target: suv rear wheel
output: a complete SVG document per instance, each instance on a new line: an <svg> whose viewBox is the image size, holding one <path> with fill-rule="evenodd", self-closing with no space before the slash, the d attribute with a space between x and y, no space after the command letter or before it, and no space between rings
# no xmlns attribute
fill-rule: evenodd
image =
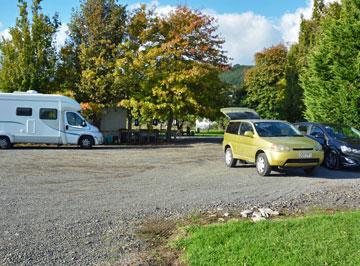
<svg viewBox="0 0 360 266"><path fill-rule="evenodd" d="M271 166L270 166L266 156L265 153L260 153L256 158L256 168L259 175L264 176L269 176L271 172Z"/></svg>
<svg viewBox="0 0 360 266"><path fill-rule="evenodd" d="M225 160L226 166L230 167L234 167L236 165L237 161L238 160L233 158L233 154L231 149L232 148L228 147L225 152Z"/></svg>
<svg viewBox="0 0 360 266"><path fill-rule="evenodd" d="M0 136L0 149L9 149L11 147L11 143L8 137L4 136Z"/></svg>

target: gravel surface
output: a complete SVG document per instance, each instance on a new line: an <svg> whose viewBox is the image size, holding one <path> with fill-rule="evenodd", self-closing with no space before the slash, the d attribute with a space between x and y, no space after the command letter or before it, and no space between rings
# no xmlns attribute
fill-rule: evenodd
<svg viewBox="0 0 360 266"><path fill-rule="evenodd" d="M109 264L133 264L138 252L144 249L145 245L135 234L139 224L146 219L157 217L180 217L189 213L221 207L235 210L253 206L272 206L291 209L306 207L333 208L358 208L360 204L360 171L329 171L323 168L318 168L312 177L307 176L300 170L293 170L285 174L274 173L271 177L259 177L254 167L247 165L229 169L225 167L220 144L209 142L204 139L198 143L184 141L176 145L150 147L98 147L92 150L81 150L73 148L53 148L49 147L29 148L18 148L0 152L0 265L22 264L27 265L71 264L76 265Z"/></svg>

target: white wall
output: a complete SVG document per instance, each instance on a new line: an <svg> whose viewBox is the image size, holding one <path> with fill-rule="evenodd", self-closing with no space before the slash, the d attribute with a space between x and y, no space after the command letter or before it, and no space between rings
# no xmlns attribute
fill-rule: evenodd
<svg viewBox="0 0 360 266"><path fill-rule="evenodd" d="M101 120L100 130L104 132L115 131L126 128L127 114L126 110L122 108L107 108L109 109L105 109L102 115Z"/></svg>

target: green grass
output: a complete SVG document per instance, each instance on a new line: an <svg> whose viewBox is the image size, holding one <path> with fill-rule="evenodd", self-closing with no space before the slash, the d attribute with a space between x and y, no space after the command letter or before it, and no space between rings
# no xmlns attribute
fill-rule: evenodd
<svg viewBox="0 0 360 266"><path fill-rule="evenodd" d="M224 135L224 131L222 130L213 130L207 131L209 130L204 130L199 133L194 134L197 136L222 136Z"/></svg>
<svg viewBox="0 0 360 266"><path fill-rule="evenodd" d="M300 265L360 265L360 212L346 212L333 215L318 215L306 217L292 218L254 223L247 221L234 221L223 224L218 224L206 226L192 226L187 229L189 236L174 242L176 248L186 251L183 258L189 265Z"/></svg>

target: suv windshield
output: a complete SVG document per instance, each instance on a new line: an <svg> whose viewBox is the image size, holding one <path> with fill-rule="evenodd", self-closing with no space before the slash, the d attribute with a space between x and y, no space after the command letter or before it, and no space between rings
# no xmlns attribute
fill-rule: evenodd
<svg viewBox="0 0 360 266"><path fill-rule="evenodd" d="M281 122L255 122L254 125L259 136L264 137L301 137L303 136L296 128L289 124Z"/></svg>
<svg viewBox="0 0 360 266"><path fill-rule="evenodd" d="M360 139L360 131L354 128L346 126L336 125L325 125L325 129L326 131L330 136L331 137L337 139L345 139L350 138L355 139L353 138Z"/></svg>

